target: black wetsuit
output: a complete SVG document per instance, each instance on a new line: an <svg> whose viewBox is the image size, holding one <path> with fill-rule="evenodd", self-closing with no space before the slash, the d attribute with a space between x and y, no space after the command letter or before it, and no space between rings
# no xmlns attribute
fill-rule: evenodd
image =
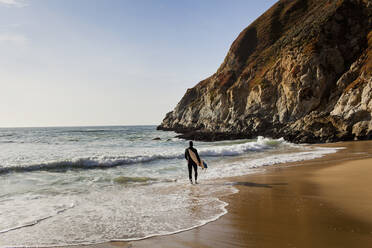
<svg viewBox="0 0 372 248"><path fill-rule="evenodd" d="M195 183L197 180L197 165L193 160L189 154L189 153L188 149L192 150L195 154L200 164L200 158L196 149L192 147L190 147L185 150L185 157L188 161L189 179L192 180L192 168L194 168L195 176Z"/></svg>

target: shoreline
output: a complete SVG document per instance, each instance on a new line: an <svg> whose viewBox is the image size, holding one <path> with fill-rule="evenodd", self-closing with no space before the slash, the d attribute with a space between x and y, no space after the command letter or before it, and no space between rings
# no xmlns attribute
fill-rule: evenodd
<svg viewBox="0 0 372 248"><path fill-rule="evenodd" d="M265 168L265 172L230 178L226 178L220 181L233 184L240 192L219 199L228 203L226 214L216 220L196 228L167 235L155 236L135 241L116 241L92 245L88 247L252 247L348 247L352 245L358 247L365 247L372 242L372 219L365 216L372 216L372 208L363 208L365 212L357 210L360 204L367 204L372 207L372 198L359 195L358 187L364 186L358 185L347 194L359 200L358 205L349 202L350 197L345 200L339 199L345 190L338 186L344 184L342 177L352 172L357 175L359 171L363 171L362 176L368 177L368 171L372 173L372 167L365 168L367 164L372 164L372 141L357 141L315 145L322 147L347 147L343 150L317 159L275 165ZM338 180L330 181L327 179L337 172ZM347 179L349 184L353 184L356 176ZM372 197L372 191L366 190L365 194ZM86 247L88 245L66 246L67 247ZM366 179L361 181L371 186ZM354 168L350 169L350 164L354 164ZM300 229L301 238L297 237ZM367 189L371 187L363 187Z"/></svg>

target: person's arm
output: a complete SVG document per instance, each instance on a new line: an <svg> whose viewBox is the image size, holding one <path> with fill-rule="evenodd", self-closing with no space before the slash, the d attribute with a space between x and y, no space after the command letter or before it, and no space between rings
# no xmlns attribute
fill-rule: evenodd
<svg viewBox="0 0 372 248"><path fill-rule="evenodd" d="M197 150L195 148L195 153L199 162L200 165L201 161Z"/></svg>
<svg viewBox="0 0 372 248"><path fill-rule="evenodd" d="M189 160L188 155L188 149L185 149L185 159L188 160Z"/></svg>

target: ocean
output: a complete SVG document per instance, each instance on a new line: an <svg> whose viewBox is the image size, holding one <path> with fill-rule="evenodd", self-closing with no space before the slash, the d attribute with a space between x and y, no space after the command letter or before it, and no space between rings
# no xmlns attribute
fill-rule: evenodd
<svg viewBox="0 0 372 248"><path fill-rule="evenodd" d="M189 143L185 140L175 138L176 134L172 132L157 131L155 126L103 126L97 127L2 128L0 130L0 247L18 247L29 246L34 247L91 244L120 240L135 240L153 236L174 233L200 226L217 219L226 213L227 203L220 198L238 192L232 182L231 177L264 172L267 166L275 166L281 163L314 159L337 151L337 149L293 144L281 139L273 139L262 137L256 139L212 142L194 142L194 146L198 149L200 155L208 164L208 170L199 170L199 185L189 184L187 167L184 152Z"/></svg>

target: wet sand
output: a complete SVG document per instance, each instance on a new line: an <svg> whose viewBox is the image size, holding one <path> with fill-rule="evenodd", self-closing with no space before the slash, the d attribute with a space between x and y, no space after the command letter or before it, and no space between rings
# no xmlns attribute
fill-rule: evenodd
<svg viewBox="0 0 372 248"><path fill-rule="evenodd" d="M360 141L337 143L323 146L346 147L338 153L319 159L297 163L284 164L268 167L265 173L255 174L227 179L228 182L235 183L240 192L222 199L230 204L227 208L229 213L217 220L204 226L187 231L171 235L154 237L139 241L127 242L113 242L89 246L94 247L198 247L310 247L372 247L372 179L372 141ZM219 183L226 183L225 179Z"/></svg>

